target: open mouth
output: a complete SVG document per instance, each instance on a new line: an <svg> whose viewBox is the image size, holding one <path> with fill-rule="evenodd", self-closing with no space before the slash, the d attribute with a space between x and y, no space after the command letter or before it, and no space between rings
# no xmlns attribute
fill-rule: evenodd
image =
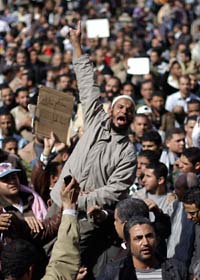
<svg viewBox="0 0 200 280"><path fill-rule="evenodd" d="M119 125L126 125L127 121L127 118L124 116L119 116L117 119L118 126Z"/></svg>

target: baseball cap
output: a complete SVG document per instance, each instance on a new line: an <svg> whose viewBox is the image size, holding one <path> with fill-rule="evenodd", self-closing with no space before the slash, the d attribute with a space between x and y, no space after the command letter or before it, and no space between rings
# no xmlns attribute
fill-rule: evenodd
<svg viewBox="0 0 200 280"><path fill-rule="evenodd" d="M3 162L5 163L0 163L0 178L4 178L3 177L8 175L9 174L17 172L20 172L21 170L22 169L18 169L12 168L12 164L11 163Z"/></svg>

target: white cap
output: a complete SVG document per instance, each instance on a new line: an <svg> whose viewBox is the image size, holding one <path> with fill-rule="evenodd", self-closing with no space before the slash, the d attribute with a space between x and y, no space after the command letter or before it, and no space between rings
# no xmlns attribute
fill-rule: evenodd
<svg viewBox="0 0 200 280"><path fill-rule="evenodd" d="M116 97L115 97L112 102L111 107L112 109L113 107L117 101L123 98L124 99L130 100L135 107L135 104L133 100L130 96L126 95L120 95Z"/></svg>
<svg viewBox="0 0 200 280"><path fill-rule="evenodd" d="M147 113L152 113L152 112L151 108L145 105L140 107L139 107L136 112L138 114L147 114L145 113L149 114Z"/></svg>

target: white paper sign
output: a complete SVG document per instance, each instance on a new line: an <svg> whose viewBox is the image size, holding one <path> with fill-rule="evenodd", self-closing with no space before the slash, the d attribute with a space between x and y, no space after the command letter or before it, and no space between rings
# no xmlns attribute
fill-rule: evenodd
<svg viewBox="0 0 200 280"><path fill-rule="evenodd" d="M129 58L128 61L128 68L127 73L129 74L136 75L140 75L149 74L150 70L150 65L149 58L143 57L139 57L137 58Z"/></svg>
<svg viewBox="0 0 200 280"><path fill-rule="evenodd" d="M87 37L90 38L97 38L95 37L101 38L105 38L110 36L109 26L109 22L108 19L96 19L94 20L87 20L86 23Z"/></svg>

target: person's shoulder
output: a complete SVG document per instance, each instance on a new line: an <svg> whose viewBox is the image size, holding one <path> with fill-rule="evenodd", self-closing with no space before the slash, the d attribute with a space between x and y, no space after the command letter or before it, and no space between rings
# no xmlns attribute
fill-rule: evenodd
<svg viewBox="0 0 200 280"><path fill-rule="evenodd" d="M10 114L13 114L19 111L19 106L15 106L10 112L12 113Z"/></svg>
<svg viewBox="0 0 200 280"><path fill-rule="evenodd" d="M184 263L174 258L169 258L165 260L162 265L165 265L166 267L166 269L170 270L170 268L173 268L179 271L182 275L187 274L187 268ZM184 279L183 277L182 279Z"/></svg>
<svg viewBox="0 0 200 280"><path fill-rule="evenodd" d="M177 91L173 93L168 96L167 95L167 99L171 99L176 98L180 96L180 91Z"/></svg>
<svg viewBox="0 0 200 280"><path fill-rule="evenodd" d="M110 261L106 266L105 268L97 279L98 280L112 279L116 279L116 276L119 275L121 269L125 264L127 257L127 256L114 261Z"/></svg>
<svg viewBox="0 0 200 280"><path fill-rule="evenodd" d="M124 145L123 151L122 155L125 156L131 157L131 159L134 155L136 158L136 152L135 145L131 142L130 141L128 137L128 136L124 138L122 142Z"/></svg>

